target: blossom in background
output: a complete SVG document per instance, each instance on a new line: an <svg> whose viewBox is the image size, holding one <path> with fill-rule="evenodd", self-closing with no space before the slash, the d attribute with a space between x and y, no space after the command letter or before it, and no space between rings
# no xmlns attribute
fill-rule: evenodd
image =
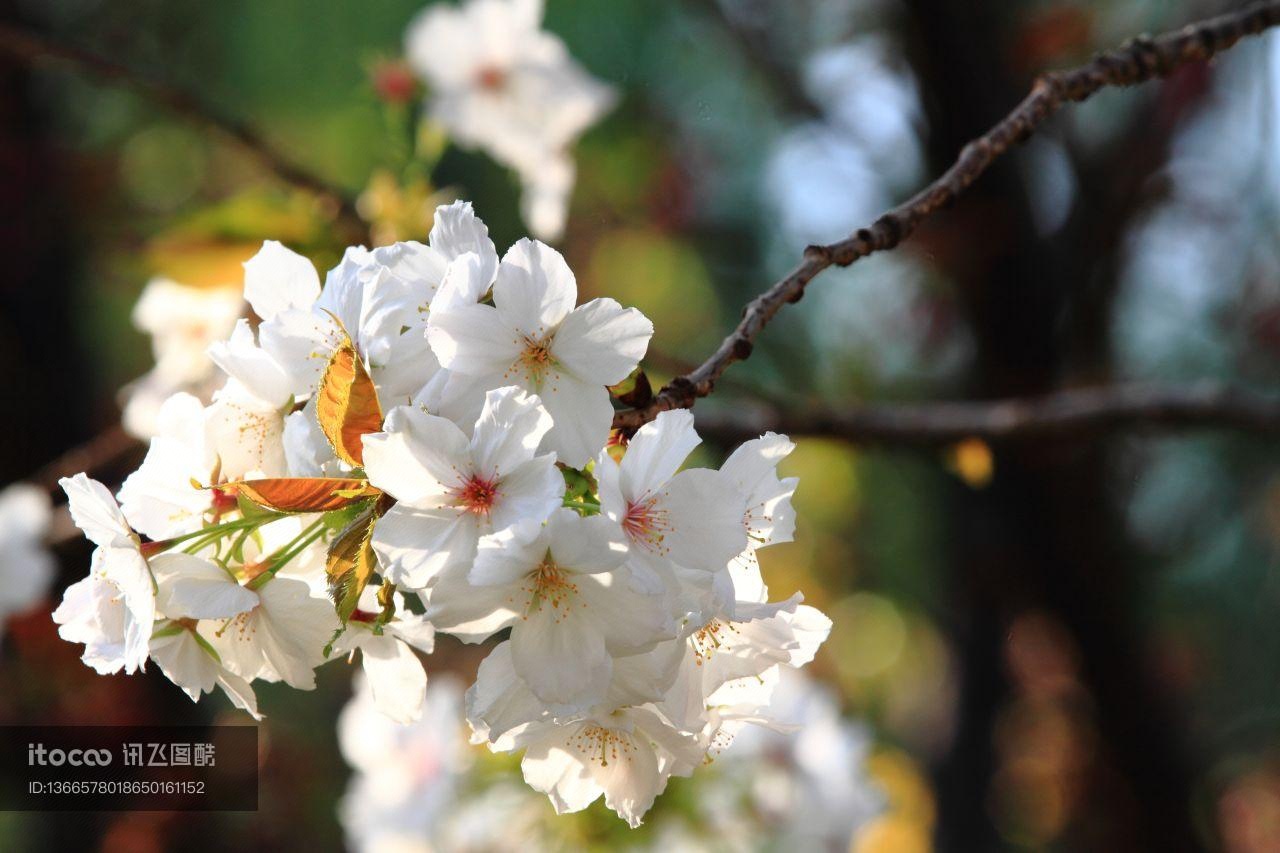
<svg viewBox="0 0 1280 853"><path fill-rule="evenodd" d="M156 278L148 282L133 310L133 323L139 330L151 336L155 365L148 373L124 388L122 423L134 437L145 439L157 434L159 408L169 396L178 391L192 392L207 399L219 378L206 352L209 345L226 337L244 310L244 300L238 287L193 287L165 278Z"/></svg>
<svg viewBox="0 0 1280 853"><path fill-rule="evenodd" d="M849 850L856 832L886 808L886 796L866 767L874 744L866 726L842 717L836 693L798 669L782 668L770 712L790 730L780 731L749 725L735 738L734 747L716 758L721 783L748 795L749 805L760 821L772 826L780 848L807 849L813 847Z"/></svg>
<svg viewBox="0 0 1280 853"><path fill-rule="evenodd" d="M405 48L407 60L428 86L428 113L462 146L478 148L517 173L523 185L522 214L531 231L541 239L556 240L563 232L575 170L570 150L579 136L611 109L617 98L613 88L594 79L576 63L558 37L541 29L543 0L467 0L460 5L434 4L423 10L406 31Z"/></svg>
<svg viewBox="0 0 1280 853"><path fill-rule="evenodd" d="M178 392L166 400L158 414L155 434L141 466L124 481L118 494L122 512L134 529L153 539L162 539L199 529L217 497L216 493L200 486L210 485L215 470L221 466L206 433L206 407L193 395Z"/></svg>
<svg viewBox="0 0 1280 853"><path fill-rule="evenodd" d="M450 676L435 678L426 689L420 719L406 726L382 714L368 678L357 674L354 694L338 718L338 740L341 752L354 771L338 810L351 849L365 853L389 853L393 851L431 851L440 824L456 809L459 777L470 768L474 757L469 748L461 721L462 686Z"/></svg>
<svg viewBox="0 0 1280 853"><path fill-rule="evenodd" d="M575 308L578 294L575 277L562 256L550 246L526 238L513 245L501 260L492 289L493 305L455 300L431 313L426 335L442 365L483 391L514 384L540 397L555 423L544 446L556 452L559 461L579 468L601 450L608 436L613 410L606 386L622 382L643 358L654 329L651 322L636 308L625 309L613 299L600 297Z"/></svg>
<svg viewBox="0 0 1280 853"><path fill-rule="evenodd" d="M26 612L40 601L47 592L54 575L54 560L44 544L52 516L49 497L45 491L34 485L17 483L5 487L0 493L0 598L0 634L8 617Z"/></svg>

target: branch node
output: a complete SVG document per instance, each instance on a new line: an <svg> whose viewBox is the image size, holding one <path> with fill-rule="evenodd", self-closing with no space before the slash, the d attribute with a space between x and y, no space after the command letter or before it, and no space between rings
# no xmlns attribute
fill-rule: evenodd
<svg viewBox="0 0 1280 853"><path fill-rule="evenodd" d="M804 249L804 257L806 261L817 262L826 265L832 264L832 256L830 248L824 245L810 244Z"/></svg>

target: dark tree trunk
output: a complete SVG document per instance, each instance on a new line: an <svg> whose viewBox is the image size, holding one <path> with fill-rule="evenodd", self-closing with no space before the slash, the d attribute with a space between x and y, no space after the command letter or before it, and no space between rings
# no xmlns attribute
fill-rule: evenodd
<svg viewBox="0 0 1280 853"><path fill-rule="evenodd" d="M991 742L996 716L1009 697L1001 652L1011 620L1031 607L1045 611L1067 628L1079 652L1082 681L1094 699L1102 748L1077 818L1066 837L1092 849L1186 850L1199 847L1190 817L1191 777L1172 712L1154 682L1139 632L1130 620L1135 610L1132 562L1107 491L1107 450L1099 441L1068 447L1017 446L997 449L994 480L982 493L957 489L952 505L955 616L962 680L959 722L950 753L938 768L939 850L971 851L998 848L1002 842L991 819L989 796L995 760ZM1089 175L1075 213L1054 240L1037 235L1014 157L999 164L936 227L976 236L958 243L972 248L953 257L948 272L957 287L977 345L970 391L977 398L1044 392L1071 382L1076 371L1098 381L1109 372L1108 322L1115 281L1117 238L1126 221L1117 208L1138 195L1132 174ZM929 118L931 172L941 172L967 141L983 132L1024 94L1029 83L1008 78L1006 22L1018 19L1012 4L916 0L914 46ZM1106 216L1109 240L1095 239L1099 211ZM1113 169L1132 168L1117 156ZM1118 777L1120 793L1104 778Z"/></svg>

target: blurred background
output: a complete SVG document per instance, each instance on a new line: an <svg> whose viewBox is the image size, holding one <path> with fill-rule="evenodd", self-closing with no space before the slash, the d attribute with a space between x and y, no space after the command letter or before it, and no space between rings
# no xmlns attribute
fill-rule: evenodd
<svg viewBox="0 0 1280 853"><path fill-rule="evenodd" d="M975 439L942 449L872 447L802 436L781 473L800 477L797 541L762 553L763 573L776 598L798 589L835 621L831 638L792 695L811 698L800 735L750 744L672 786L634 833L597 803L579 817L556 818L545 798L525 798L515 763L462 748L460 732L418 781L452 773L441 815L469 809L471 823L509 826L496 841L473 827L433 841L441 849L1141 850L1280 851L1280 458L1274 439L1209 429L1175 433L1131 431L992 446ZM423 1L0 0L0 236L0 355L11 383L0 399L0 483L50 479L63 453L90 441L92 473L114 487L144 453L119 427L122 388L153 368L152 344L132 311L153 277L235 295L241 264L265 238L278 239L328 268L348 243L425 239L436 203L470 198L502 251L523 235L516 180L491 160L418 133L414 84L399 64L404 30ZM1211 381L1280 392L1280 39L1273 33L1137 90L1108 91L1067 110L898 249L826 274L785 310L697 412L721 422L739 407L995 398L1122 380ZM1137 33L1169 30L1227 6L1182 0L790 0L547 0L546 24L592 74L618 88L619 105L575 147L578 175L562 249L586 298L607 294L646 312L657 328L646 367L655 385L705 358L737 319L741 305L793 266L805 244L840 239L920 187L1017 102L1038 71L1076 63ZM339 805L350 776L334 723L351 696L352 666L326 665L315 694L263 687L261 808L255 813L0 814L0 850L343 849ZM232 716L221 695L194 705L158 673L100 678L77 660L81 648L59 640L48 614L64 587L85 574L90 548L54 523L58 572L47 598L9 621L0 651L0 723L176 723ZM341 190L372 228L362 234L338 204L284 179L208 116L241 121L294 163ZM441 638L427 665L445 707L485 652ZM176 109L110 71L118 65L189 99ZM50 46L107 60L97 70L49 59ZM698 459L714 465L730 450L712 435ZM840 819L794 824L813 811ZM13 33L40 33L39 51Z"/></svg>

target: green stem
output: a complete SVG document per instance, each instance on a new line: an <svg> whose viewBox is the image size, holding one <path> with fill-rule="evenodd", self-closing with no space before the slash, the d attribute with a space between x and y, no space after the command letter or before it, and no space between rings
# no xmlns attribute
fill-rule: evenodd
<svg viewBox="0 0 1280 853"><path fill-rule="evenodd" d="M256 590L267 583L275 574L325 533L328 527L325 517L321 517L311 524L289 543L282 547L270 561L270 565L260 574L254 578L246 585L248 589Z"/></svg>
<svg viewBox="0 0 1280 853"><path fill-rule="evenodd" d="M167 539L153 542L145 543L144 547L149 552L149 556L166 551L181 543L197 538L217 538L226 532L265 525L288 515L284 513L265 513L248 518L243 518L203 528L199 530Z"/></svg>
<svg viewBox="0 0 1280 853"><path fill-rule="evenodd" d="M601 506L599 502L584 499L580 500L576 499L572 500L566 499L561 502L563 507L574 509L585 515L594 515L601 513Z"/></svg>

